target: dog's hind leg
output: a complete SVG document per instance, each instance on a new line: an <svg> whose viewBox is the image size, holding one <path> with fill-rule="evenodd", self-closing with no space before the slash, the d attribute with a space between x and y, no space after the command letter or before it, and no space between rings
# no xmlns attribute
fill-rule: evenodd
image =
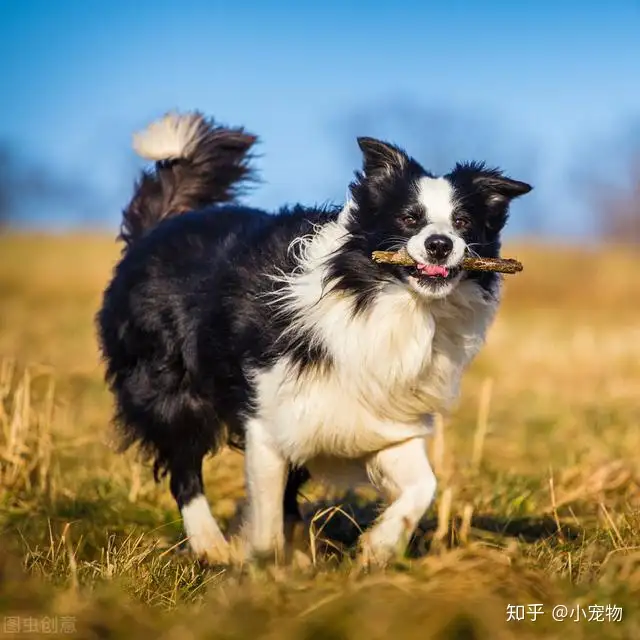
<svg viewBox="0 0 640 640"><path fill-rule="evenodd" d="M181 457L177 460L173 460L169 467L171 492L179 507L183 520L184 527L191 549L200 560L208 564L224 564L229 562L229 546L224 536L212 514L204 490L202 471L202 464L204 455L193 455L186 457Z"/></svg>

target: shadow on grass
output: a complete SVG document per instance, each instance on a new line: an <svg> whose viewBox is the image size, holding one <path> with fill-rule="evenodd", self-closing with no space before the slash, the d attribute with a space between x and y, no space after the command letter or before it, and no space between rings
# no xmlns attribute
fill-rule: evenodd
<svg viewBox="0 0 640 640"><path fill-rule="evenodd" d="M329 545L345 552L354 548L361 533L372 525L384 506L381 502L363 501L358 495L346 494L340 502L320 502L308 503L302 508L305 525L314 529ZM544 540L560 543L580 541L585 533L577 527L558 522L551 516L543 515L536 517L509 517L496 514L477 514L471 517L470 538L498 540L508 538L514 538L527 543L533 543ZM409 544L407 553L411 557L416 558L427 554L431 547L434 535L438 527L437 517L425 517L421 521ZM461 518L455 516L450 523L448 532L443 538L443 543L450 548L460 543Z"/></svg>

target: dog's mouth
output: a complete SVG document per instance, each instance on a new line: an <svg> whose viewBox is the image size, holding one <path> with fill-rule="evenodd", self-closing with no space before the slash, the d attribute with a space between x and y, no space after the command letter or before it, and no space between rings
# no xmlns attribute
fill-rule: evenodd
<svg viewBox="0 0 640 640"><path fill-rule="evenodd" d="M442 265L438 265L418 263L411 271L411 276L419 283L424 286L436 287L447 283L455 279L461 271L461 267L447 267Z"/></svg>

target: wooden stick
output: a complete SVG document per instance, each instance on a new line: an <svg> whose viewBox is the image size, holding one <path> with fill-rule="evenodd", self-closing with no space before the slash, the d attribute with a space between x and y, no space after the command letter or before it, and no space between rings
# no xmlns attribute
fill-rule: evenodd
<svg viewBox="0 0 640 640"><path fill-rule="evenodd" d="M463 259L461 267L465 270L474 271L487 271L509 274L513 274L523 271L523 266L518 260L508 258L467 257ZM417 265L404 249L396 252L384 251L376 251L372 253L372 258L375 262L383 264L389 264L408 267Z"/></svg>

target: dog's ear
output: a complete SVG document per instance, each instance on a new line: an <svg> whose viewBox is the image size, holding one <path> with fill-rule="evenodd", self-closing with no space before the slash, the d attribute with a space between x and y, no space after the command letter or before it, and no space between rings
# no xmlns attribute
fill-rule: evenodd
<svg viewBox="0 0 640 640"><path fill-rule="evenodd" d="M383 174L388 174L396 170L400 170L408 163L409 159L405 152L395 146L371 137L358 137L357 141L363 155L363 170L366 177L371 178Z"/></svg>
<svg viewBox="0 0 640 640"><path fill-rule="evenodd" d="M494 207L507 207L512 200L528 193L532 190L532 186L524 182L512 179L504 176L498 171L480 171L473 179L473 185L484 194L487 200L487 204Z"/></svg>
<svg viewBox="0 0 640 640"><path fill-rule="evenodd" d="M472 163L458 166L454 173L463 178L466 183L483 199L487 212L486 223L489 228L495 231L500 231L506 223L510 203L515 199L531 191L532 186L524 182L506 177L499 169L488 169L482 164Z"/></svg>

